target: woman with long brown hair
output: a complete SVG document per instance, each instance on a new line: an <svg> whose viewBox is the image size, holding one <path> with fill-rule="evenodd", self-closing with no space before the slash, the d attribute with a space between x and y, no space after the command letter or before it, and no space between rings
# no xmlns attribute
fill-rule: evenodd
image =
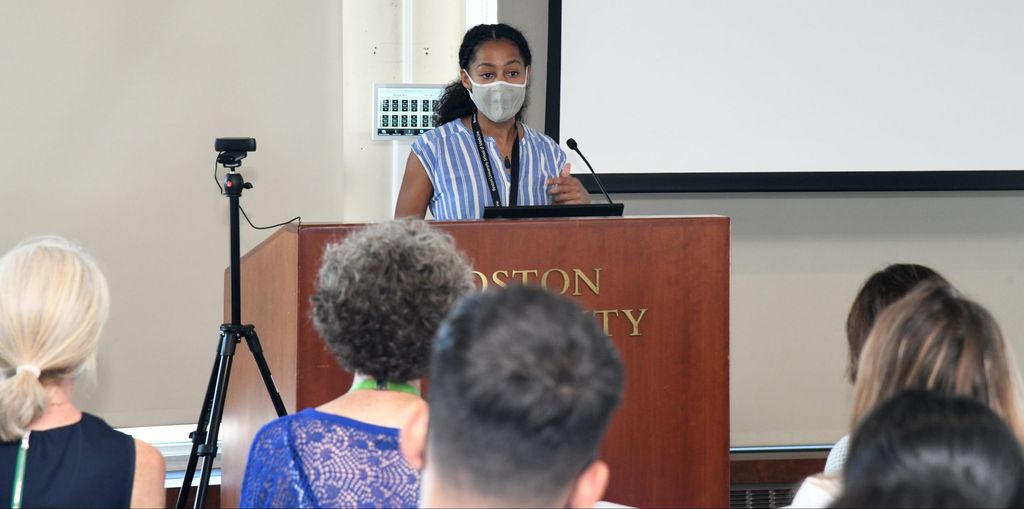
<svg viewBox="0 0 1024 509"><path fill-rule="evenodd" d="M889 306L902 298L924 281L932 281L943 284L949 284L943 276L930 268L919 264L898 263L892 264L873 274L867 279L856 296L848 314L846 327L849 358L847 373L851 384L856 383L859 359L867 338L879 315ZM840 472L845 461L850 435L845 435L835 444L829 452L824 470L824 474L834 474Z"/></svg>
<svg viewBox="0 0 1024 509"><path fill-rule="evenodd" d="M1018 440L1024 440L1024 416L1022 412L1020 381L1012 354L995 319L984 307L966 298L950 285L926 281L881 313L868 336L858 362L851 430L878 405L906 389L925 389L947 394L973 397L985 404L1006 422ZM814 476L804 483L793 502L794 506L824 506L837 495L839 484L836 477Z"/></svg>
<svg viewBox="0 0 1024 509"><path fill-rule="evenodd" d="M1020 383L1013 356L996 321L984 307L964 297L951 286L931 283L925 283L883 312L868 338L860 357L857 380L854 391L854 408L851 422L854 426L877 405L904 389L917 388L973 397L985 403L1005 420L1019 440L1024 440L1024 418L1022 414Z"/></svg>

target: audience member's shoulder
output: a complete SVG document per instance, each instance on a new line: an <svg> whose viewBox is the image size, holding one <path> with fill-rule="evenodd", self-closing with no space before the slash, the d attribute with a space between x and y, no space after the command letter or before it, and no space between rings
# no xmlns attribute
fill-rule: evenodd
<svg viewBox="0 0 1024 509"><path fill-rule="evenodd" d="M166 472L166 466L163 456L156 448L145 442L135 439L135 460L134 477L132 482L131 507L161 507L165 500L166 494L164 487Z"/></svg>
<svg viewBox="0 0 1024 509"><path fill-rule="evenodd" d="M153 446L141 440L135 439L134 442L136 454L136 472L142 473L145 477L162 480L165 472L165 461L163 455Z"/></svg>
<svg viewBox="0 0 1024 509"><path fill-rule="evenodd" d="M839 477L819 474L806 478L797 491L789 507L796 508L821 508L828 507L839 495L841 491L841 482Z"/></svg>
<svg viewBox="0 0 1024 509"><path fill-rule="evenodd" d="M105 420L98 416L86 412L82 412L81 425L82 427L102 431L112 431L116 432L116 430L108 424Z"/></svg>
<svg viewBox="0 0 1024 509"><path fill-rule="evenodd" d="M324 421L323 414L312 409L304 409L304 410L290 414L274 419L263 426L256 434L255 441L272 441L282 436L293 433L297 430L302 430L321 423Z"/></svg>
<svg viewBox="0 0 1024 509"><path fill-rule="evenodd" d="M825 475L832 474L839 475L847 458L850 435L844 435L832 448L828 454L824 471Z"/></svg>
<svg viewBox="0 0 1024 509"><path fill-rule="evenodd" d="M132 438L129 435L117 430L109 425L105 420L95 415L83 411L80 425L82 430L92 441L101 440L110 440L126 442Z"/></svg>
<svg viewBox="0 0 1024 509"><path fill-rule="evenodd" d="M163 470L165 461L162 454L153 446L143 441L137 439L133 439L136 451L136 462L139 467L143 467L155 470Z"/></svg>

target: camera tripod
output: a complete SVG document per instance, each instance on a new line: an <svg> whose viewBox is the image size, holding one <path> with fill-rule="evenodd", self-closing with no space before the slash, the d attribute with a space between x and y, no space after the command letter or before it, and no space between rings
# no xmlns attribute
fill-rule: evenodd
<svg viewBox="0 0 1024 509"><path fill-rule="evenodd" d="M195 508L203 507L208 489L214 461L218 451L217 443L219 431L223 416L226 393L233 359L237 344L244 338L254 358L271 400L278 416L285 416L287 412L269 369L254 325L241 323L239 202L243 189L251 189L252 185L246 182L240 173L235 171L248 150L255 150L255 139L251 143L251 149L246 150L222 151L217 161L229 169L223 184L224 194L229 198L230 232L230 250L231 322L221 325L217 354L204 399L196 430L190 434L192 447L176 505L177 509L185 509L199 456L203 458L203 463L200 480L196 491ZM216 146L220 149L222 140L218 138Z"/></svg>

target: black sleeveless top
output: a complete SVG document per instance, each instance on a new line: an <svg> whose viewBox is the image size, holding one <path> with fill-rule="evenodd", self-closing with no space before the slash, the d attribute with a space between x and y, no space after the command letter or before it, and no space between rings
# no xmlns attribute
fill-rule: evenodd
<svg viewBox="0 0 1024 509"><path fill-rule="evenodd" d="M115 430L98 417L84 413L79 423L48 430L31 432L25 467L22 501L23 508L38 507L130 507L135 465L135 446L133 438ZM14 442L0 443L0 507L10 507L16 460L21 440Z"/></svg>

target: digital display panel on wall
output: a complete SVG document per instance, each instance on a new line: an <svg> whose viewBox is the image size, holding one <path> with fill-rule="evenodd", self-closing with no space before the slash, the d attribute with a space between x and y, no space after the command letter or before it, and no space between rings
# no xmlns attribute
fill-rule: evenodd
<svg viewBox="0 0 1024 509"><path fill-rule="evenodd" d="M374 119L373 140L399 139L419 136L434 127L432 117L434 108L444 89L444 85L396 84L374 84Z"/></svg>

